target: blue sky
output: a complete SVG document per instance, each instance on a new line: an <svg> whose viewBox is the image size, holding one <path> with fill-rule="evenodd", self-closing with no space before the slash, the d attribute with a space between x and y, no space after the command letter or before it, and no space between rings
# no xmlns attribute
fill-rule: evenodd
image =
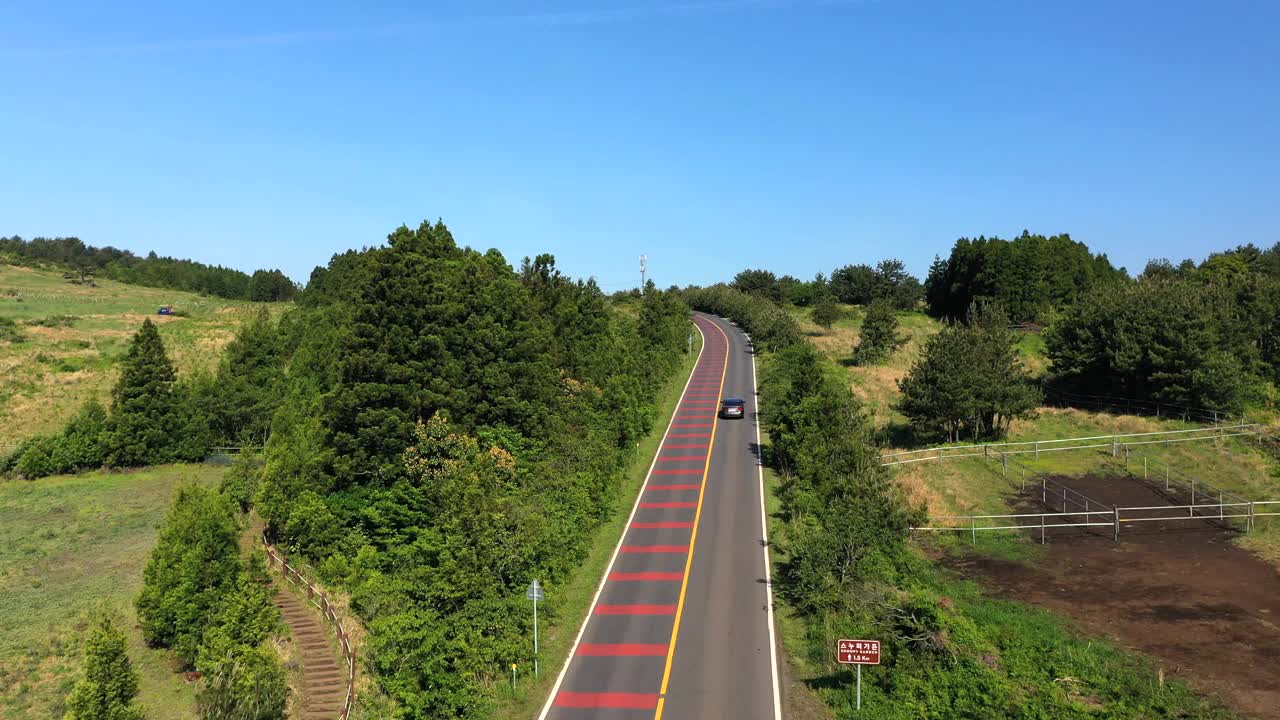
<svg viewBox="0 0 1280 720"><path fill-rule="evenodd" d="M1178 259L1248 242L1268 246L1280 240L1280 9L1275 2L795 1L744 0L373 3L203 3L82 3L53 1L0 8L0 234L57 235L245 268L279 267L300 281L337 251L381 242L394 226L442 216L463 244L500 250L514 265L527 254L552 251L567 273L596 277L608 291L634 284L642 251L658 284L717 281L751 265L804 277L845 264L899 256L919 275L961 235L1068 232L1134 270L1152 256Z"/></svg>

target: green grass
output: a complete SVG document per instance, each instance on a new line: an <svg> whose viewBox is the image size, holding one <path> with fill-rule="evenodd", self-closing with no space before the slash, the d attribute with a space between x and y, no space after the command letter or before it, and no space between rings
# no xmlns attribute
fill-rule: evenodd
<svg viewBox="0 0 1280 720"><path fill-rule="evenodd" d="M533 679L531 663L521 663L515 692L511 689L509 681L491 689L490 695L495 705L491 718L506 720L524 720L537 715L565 661L620 537L625 529L631 507L642 485L701 349L702 337L695 332L693 351L686 359L684 367L668 383L659 396L656 417L650 433L640 441L624 480L610 519L593 532L588 556L572 579L560 588L549 588L545 605L540 605L541 621L554 619L554 623L540 625L540 675Z"/></svg>
<svg viewBox="0 0 1280 720"><path fill-rule="evenodd" d="M0 717L62 718L62 704L81 673L80 643L92 613L100 608L119 612L130 643L130 658L141 674L140 705L150 720L175 720L193 717L194 691L174 671L169 653L145 648L132 603L141 586L143 570L176 485L188 480L211 485L218 481L225 469L211 466L163 466L136 472L54 477L35 482L0 482L0 614L6 630L0 634Z"/></svg>
<svg viewBox="0 0 1280 720"><path fill-rule="evenodd" d="M195 294L99 280L96 287L73 285L62 279L61 272L0 264L0 325L11 329L0 333L0 427L4 427L0 447L60 429L86 399L95 395L105 402L116 375L116 364L126 351L129 339L146 317L155 321L181 376L216 367L220 351L241 324L262 304L200 296ZM159 305L173 304L185 317L155 315ZM282 312L287 304L268 304L274 313ZM23 337L20 343L8 339L14 330Z"/></svg>

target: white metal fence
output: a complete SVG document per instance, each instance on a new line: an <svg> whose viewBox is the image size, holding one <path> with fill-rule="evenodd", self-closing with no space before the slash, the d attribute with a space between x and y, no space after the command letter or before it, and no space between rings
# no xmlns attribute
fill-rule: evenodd
<svg viewBox="0 0 1280 720"><path fill-rule="evenodd" d="M971 457L990 458L1011 455L1033 455L1038 459L1041 453L1075 450L1109 448L1113 452L1126 445L1169 444L1179 442L1222 439L1239 436L1261 434L1265 428L1259 423L1241 423L1192 429L1119 434L1044 440L931 447L922 449L884 453L880 456L882 466L902 465L920 462Z"/></svg>
<svg viewBox="0 0 1280 720"><path fill-rule="evenodd" d="M1280 516L1280 501L1251 501L1219 488L1153 458L1143 456L1143 481L1156 490L1171 500L1171 504L1152 506L1113 506L1088 497L1041 473L1035 471L1014 459L1000 455L1001 472L1007 479L1011 463L1019 474L1019 483L1023 492L1038 486L1041 491L1040 503L1048 512L1034 513L928 516L925 525L911 528L913 532L967 532L976 544L978 531L1039 531L1041 544L1047 543L1049 529L1084 528L1110 528L1113 541L1119 541L1122 526L1135 523L1189 521L1222 523L1227 528L1233 520L1243 523L1245 532L1253 530L1259 517ZM1152 464L1163 470L1152 482L1150 471ZM1127 470L1131 451L1125 446L1125 466ZM1177 499L1187 499L1188 503L1178 504Z"/></svg>

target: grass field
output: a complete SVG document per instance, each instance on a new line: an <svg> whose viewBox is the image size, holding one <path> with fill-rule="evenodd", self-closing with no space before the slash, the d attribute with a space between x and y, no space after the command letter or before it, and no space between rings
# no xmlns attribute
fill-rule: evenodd
<svg viewBox="0 0 1280 720"><path fill-rule="evenodd" d="M36 482L0 482L0 614L5 632L0 633L0 718L62 718L62 704L81 673L81 640L91 614L100 608L117 611L130 642L130 659L141 674L141 705L150 720L176 720L193 717L194 690L173 672L168 652L148 649L141 639L132 602L141 587L142 573L175 488L184 480L213 485L225 470L215 466L165 466L129 473L52 477Z"/></svg>
<svg viewBox="0 0 1280 720"><path fill-rule="evenodd" d="M905 418L894 410L899 394L897 382L908 374L928 339L942 330L942 323L920 312L899 312L899 338L902 343L883 364L866 367L853 366L850 360L859 338L864 311L860 306L841 305L842 317L828 331L812 321L812 311L806 308L788 307L814 346L847 370L852 391L865 405L878 426L905 422ZM1049 366L1043 335L1023 332L1018 343L1019 356L1032 377L1043 377Z"/></svg>
<svg viewBox="0 0 1280 720"><path fill-rule="evenodd" d="M0 321L13 320L23 341L0 341L0 448L61 428L85 400L95 395L105 402L130 338L147 316L158 323L168 351L181 375L216 368L219 351L260 304L99 280L96 287L73 285L62 279L61 272L0 264ZM185 316L157 316L159 305L171 304ZM282 312L287 304L271 304L272 312Z"/></svg>

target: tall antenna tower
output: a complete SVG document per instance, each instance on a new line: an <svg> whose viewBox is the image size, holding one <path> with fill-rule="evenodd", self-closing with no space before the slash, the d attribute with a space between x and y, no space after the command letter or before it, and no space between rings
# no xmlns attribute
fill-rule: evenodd
<svg viewBox="0 0 1280 720"><path fill-rule="evenodd" d="M640 257L641 290L643 293L645 286L645 276L647 268L647 256L642 254Z"/></svg>

